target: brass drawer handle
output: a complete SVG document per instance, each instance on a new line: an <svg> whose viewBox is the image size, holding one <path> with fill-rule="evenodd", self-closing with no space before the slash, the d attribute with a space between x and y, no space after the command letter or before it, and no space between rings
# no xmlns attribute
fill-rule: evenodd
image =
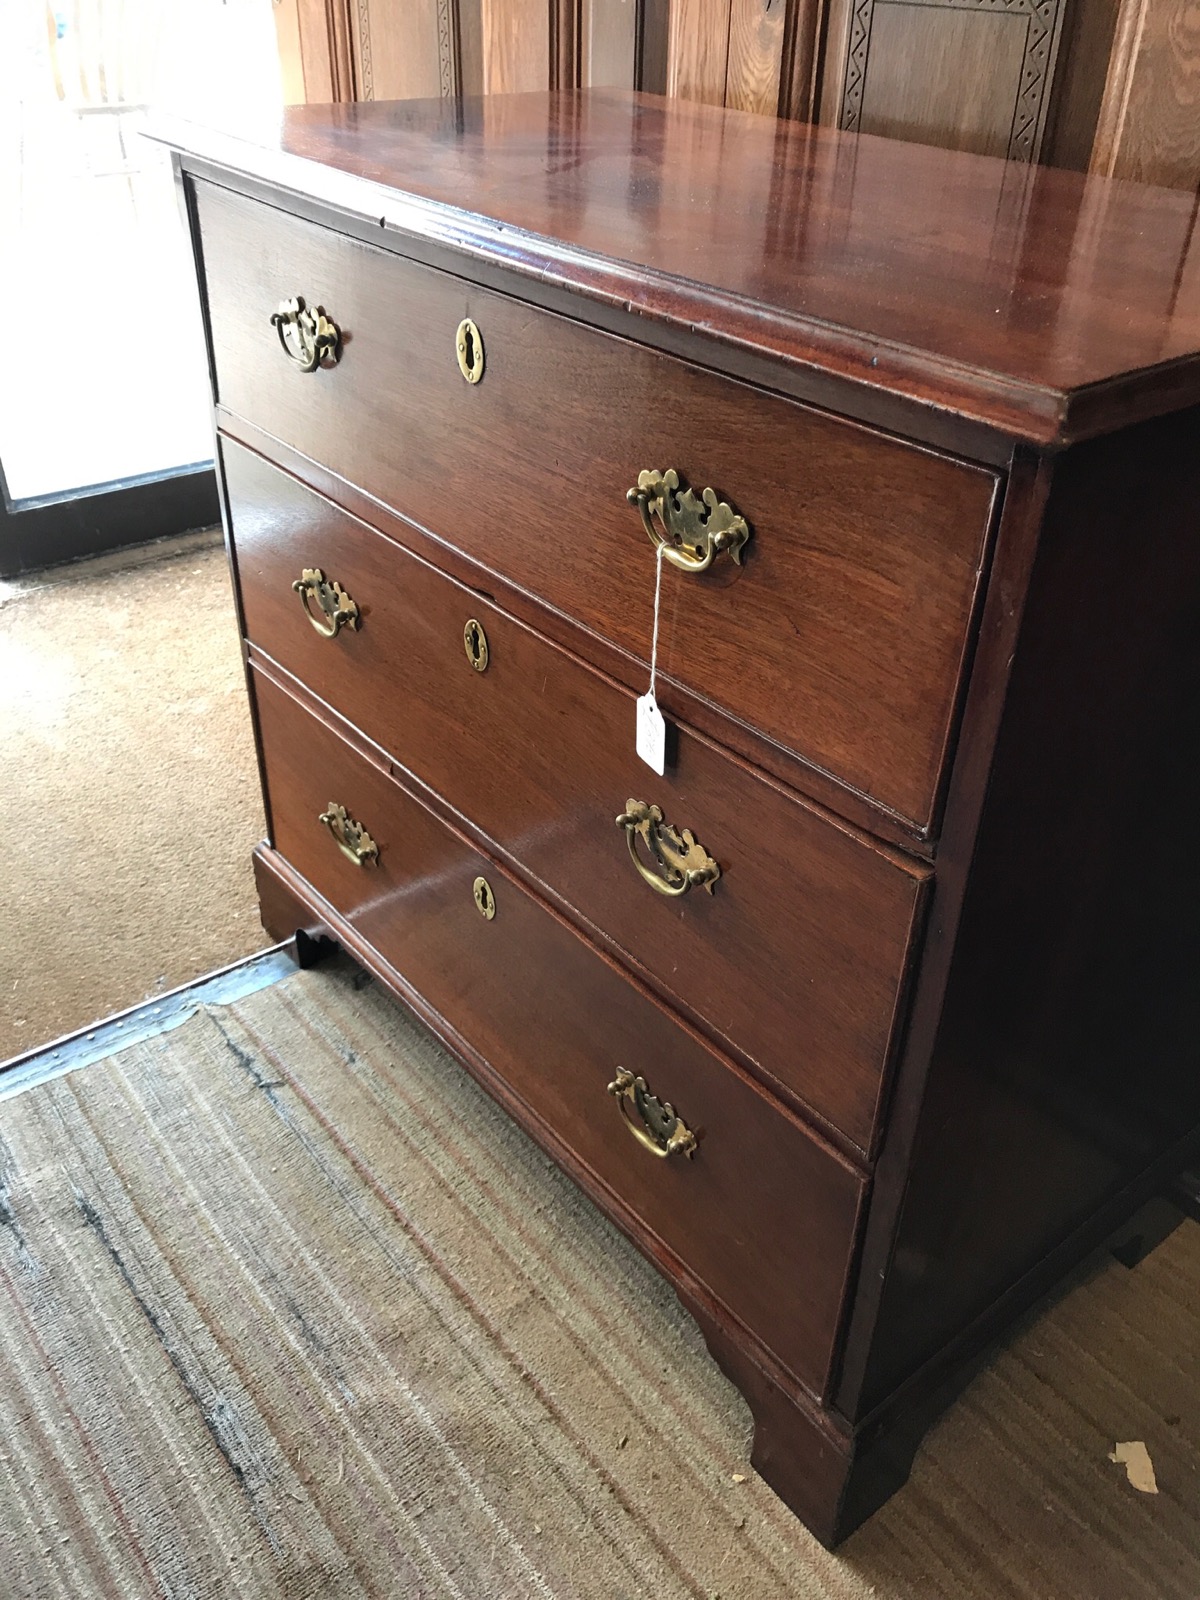
<svg viewBox="0 0 1200 1600"><path fill-rule="evenodd" d="M322 569L302 569L301 578L293 582L292 589L301 596L303 607L314 629L324 637L334 638L344 625L356 630L360 627L361 620L358 606L336 580L327 579ZM320 614L314 611L311 602L315 599Z"/></svg>
<svg viewBox="0 0 1200 1600"><path fill-rule="evenodd" d="M646 533L654 547L663 546L664 558L683 571L695 573L708 569L717 555L725 551L740 566L742 549L751 534L746 520L724 501L719 501L714 489L705 487L699 500L689 487L680 491L679 474L672 468L664 473L653 470L640 471L636 486L628 491L627 498L639 510Z"/></svg>
<svg viewBox="0 0 1200 1600"><path fill-rule="evenodd" d="M649 1091L646 1079L618 1066L615 1079L608 1086L608 1093L616 1097L622 1117L633 1136L655 1157L664 1159L681 1153L693 1159L698 1141L669 1103L662 1102Z"/></svg>
<svg viewBox="0 0 1200 1600"><path fill-rule="evenodd" d="M340 330L321 308L309 309L301 296L283 302L269 320L277 332L281 347L290 360L304 372L314 371L324 363L335 364L340 354L341 339Z"/></svg>
<svg viewBox="0 0 1200 1600"><path fill-rule="evenodd" d="M697 886L703 886L711 895L715 881L722 875L719 865L696 840L690 829L680 830L665 822L660 807L629 798L625 811L616 818L617 826L625 829L630 856L641 877L658 893L677 898ZM643 841L655 864L652 868L643 861L638 848L639 837Z"/></svg>
<svg viewBox="0 0 1200 1600"><path fill-rule="evenodd" d="M377 863L379 856L379 848L364 827L349 816L344 806L331 801L327 810L319 815L319 821L327 828L343 854L357 866Z"/></svg>

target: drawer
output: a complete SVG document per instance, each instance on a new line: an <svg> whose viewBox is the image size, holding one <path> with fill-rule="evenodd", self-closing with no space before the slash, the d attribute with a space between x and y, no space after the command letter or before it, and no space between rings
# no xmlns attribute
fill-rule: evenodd
<svg viewBox="0 0 1200 1600"><path fill-rule="evenodd" d="M710 486L730 502L752 527L740 566L723 553L700 575L664 566L660 655L664 705L671 706L671 680L921 829L930 827L955 714L997 475L901 442L475 286L199 181L195 186L219 402L357 485L476 561L644 662L649 656L655 562L638 513L626 498L643 470L676 470L697 494ZM283 299L294 296L325 308L344 336L337 365L305 373L285 356L269 318ZM456 360L456 329L467 314L479 325L485 353L482 382L466 383ZM630 663L629 682L642 686L642 672Z"/></svg>
<svg viewBox="0 0 1200 1600"><path fill-rule="evenodd" d="M797 1120L637 989L591 945L259 672L255 683L274 847L491 1067L530 1110L534 1134L549 1129L637 1221L634 1230L678 1256L721 1302L755 1329L802 1383L819 1395L826 1387L854 1246L863 1182L851 1167L811 1138ZM626 1103L605 1092L620 1068L643 1075L651 1092L672 1103L698 1143L695 1156L658 1157L638 1143L621 1116ZM375 865L359 866L346 858L319 819L333 799L368 829L379 853ZM473 886L482 875L491 887L492 920L478 911Z"/></svg>
<svg viewBox="0 0 1200 1600"><path fill-rule="evenodd" d="M698 735L680 728L673 762L661 780L634 753L634 696L256 456L229 441L221 441L246 629L251 641L367 734L636 960L654 979L862 1150L870 1148L925 872L804 806ZM722 869L710 895L699 887L671 898L642 879L616 820L630 798L660 807L666 822L689 830ZM325 638L311 625L293 585L307 568L338 582L359 609L359 625ZM463 643L469 621L480 624L488 649L486 671L474 670ZM644 838L634 836L640 862L661 882Z"/></svg>

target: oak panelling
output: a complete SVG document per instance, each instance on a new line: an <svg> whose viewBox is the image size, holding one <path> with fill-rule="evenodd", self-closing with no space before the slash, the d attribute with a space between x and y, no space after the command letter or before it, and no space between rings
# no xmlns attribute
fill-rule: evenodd
<svg viewBox="0 0 1200 1600"><path fill-rule="evenodd" d="M551 82L550 50L551 42L550 7L547 0L481 0L482 72L484 94L545 90Z"/></svg>
<svg viewBox="0 0 1200 1600"><path fill-rule="evenodd" d="M984 0L854 0L840 125L848 130L879 133L1028 162L1037 161L1056 58L1063 0L1012 0L1001 9Z"/></svg>
<svg viewBox="0 0 1200 1600"><path fill-rule="evenodd" d="M586 87L637 87L638 69L639 0L582 0L580 83Z"/></svg>
<svg viewBox="0 0 1200 1600"><path fill-rule="evenodd" d="M1004 157L1008 153L1013 117L1013 87L1021 78L1028 19L1003 12L951 10L879 0L873 10L870 63L859 120L861 131Z"/></svg>
<svg viewBox="0 0 1200 1600"><path fill-rule="evenodd" d="M1099 174L1189 189L1200 189L1200 9L1193 0L1122 0L1090 170Z"/></svg>
<svg viewBox="0 0 1200 1600"><path fill-rule="evenodd" d="M781 69L785 27L785 6L782 0L732 0L729 28L725 102L728 107L775 116L779 111Z"/></svg>
<svg viewBox="0 0 1200 1600"><path fill-rule="evenodd" d="M719 106L723 105L725 97L731 13L731 0L671 0L668 52L668 95Z"/></svg>
<svg viewBox="0 0 1200 1600"><path fill-rule="evenodd" d="M211 273L210 316L220 403L362 487L444 541L630 653L632 675L646 659L655 561L626 492L642 469L676 467L699 490L712 484L750 520L754 530L742 567L725 557L699 577L664 569L660 671L727 712L736 698L739 719L923 830L932 825L983 561L996 475L779 399L379 251L217 188L197 186L201 239ZM281 355L269 313L288 291L322 303L347 334L345 355L332 371L301 374ZM488 356L482 384L465 385L454 358L453 331L466 313L479 322ZM571 538L574 507L586 518L587 537ZM669 683L659 697L671 709Z"/></svg>
<svg viewBox="0 0 1200 1600"><path fill-rule="evenodd" d="M443 48L449 63L457 56L453 36L455 0L425 0L419 4L383 5L378 1L352 5L355 62L358 93L352 98L385 100L432 97L453 92L453 73L446 82L441 65ZM446 37L439 37L439 23Z"/></svg>

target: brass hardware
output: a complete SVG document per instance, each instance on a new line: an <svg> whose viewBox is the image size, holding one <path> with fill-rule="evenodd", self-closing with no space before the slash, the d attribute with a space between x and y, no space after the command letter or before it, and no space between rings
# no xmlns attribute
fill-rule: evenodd
<svg viewBox="0 0 1200 1600"><path fill-rule="evenodd" d="M616 818L617 826L625 829L630 856L641 877L656 891L668 897L682 896L695 886L703 886L711 895L715 881L721 876L720 866L697 841L690 829L680 830L665 822L660 807L629 798L625 812ZM639 854L637 840L643 840L657 867L657 871L645 863Z"/></svg>
<svg viewBox="0 0 1200 1600"><path fill-rule="evenodd" d="M493 920L496 914L496 904L493 892L489 883L482 875L474 879L473 890L473 895L476 906L482 916L489 921Z"/></svg>
<svg viewBox="0 0 1200 1600"><path fill-rule="evenodd" d="M479 673L486 671L489 661L489 647L485 630L477 619L470 618L464 626L464 645L467 657L472 667Z"/></svg>
<svg viewBox="0 0 1200 1600"><path fill-rule="evenodd" d="M458 365L464 379L472 385L480 383L484 370L484 346L480 330L472 319L466 318L457 326L455 343Z"/></svg>
<svg viewBox="0 0 1200 1600"><path fill-rule="evenodd" d="M282 349L292 362L305 372L314 371L325 362L336 363L340 354L341 338L339 329L320 307L312 311L301 296L282 302L270 320L277 332Z"/></svg>
<svg viewBox="0 0 1200 1600"><path fill-rule="evenodd" d="M364 827L350 817L344 807L331 800L327 810L319 815L319 821L326 826L343 854L358 867L378 862L379 848Z"/></svg>
<svg viewBox="0 0 1200 1600"><path fill-rule="evenodd" d="M672 468L664 473L647 469L639 473L637 485L626 493L629 501L638 507L647 536L655 547L664 546L664 558L682 570L695 573L708 569L717 555L725 551L740 566L742 549L750 536L749 524L727 503L719 500L713 488L705 488L699 500L690 488L679 491L679 474Z"/></svg>
<svg viewBox="0 0 1200 1600"><path fill-rule="evenodd" d="M682 1153L693 1159L697 1146L696 1137L687 1127L669 1102L662 1102L649 1091L646 1079L618 1066L614 1081L608 1084L608 1093L615 1097L626 1125L637 1141L659 1159Z"/></svg>
<svg viewBox="0 0 1200 1600"><path fill-rule="evenodd" d="M293 582L292 587L301 597L303 606L314 629L324 637L334 638L344 625L356 630L362 625L358 606L336 580L326 579L322 569L302 569L301 578ZM315 614L309 601L315 599L322 615Z"/></svg>

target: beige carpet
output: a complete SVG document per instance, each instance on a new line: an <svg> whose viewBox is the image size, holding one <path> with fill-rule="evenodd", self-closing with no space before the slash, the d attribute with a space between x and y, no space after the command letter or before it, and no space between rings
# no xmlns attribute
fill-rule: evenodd
<svg viewBox="0 0 1200 1600"><path fill-rule="evenodd" d="M263 821L231 590L223 551L213 536L86 563L0 588L0 1061L198 976L264 945L249 864Z"/></svg>
<svg viewBox="0 0 1200 1600"><path fill-rule="evenodd" d="M0 1103L4 1188L0 1203L0 1592L24 1598L381 1596L407 1600L789 1600L995 1600L1194 1600L1200 1590L1199 1230L1188 1225L1133 1274L1113 1266L1067 1297L978 1381L927 1442L910 1485L834 1557L821 1550L747 1466L748 1415L663 1283L404 1012L346 964L297 975L100 1064ZM1161 1492L1140 1494L1107 1452L1128 1440L1146 1441Z"/></svg>

